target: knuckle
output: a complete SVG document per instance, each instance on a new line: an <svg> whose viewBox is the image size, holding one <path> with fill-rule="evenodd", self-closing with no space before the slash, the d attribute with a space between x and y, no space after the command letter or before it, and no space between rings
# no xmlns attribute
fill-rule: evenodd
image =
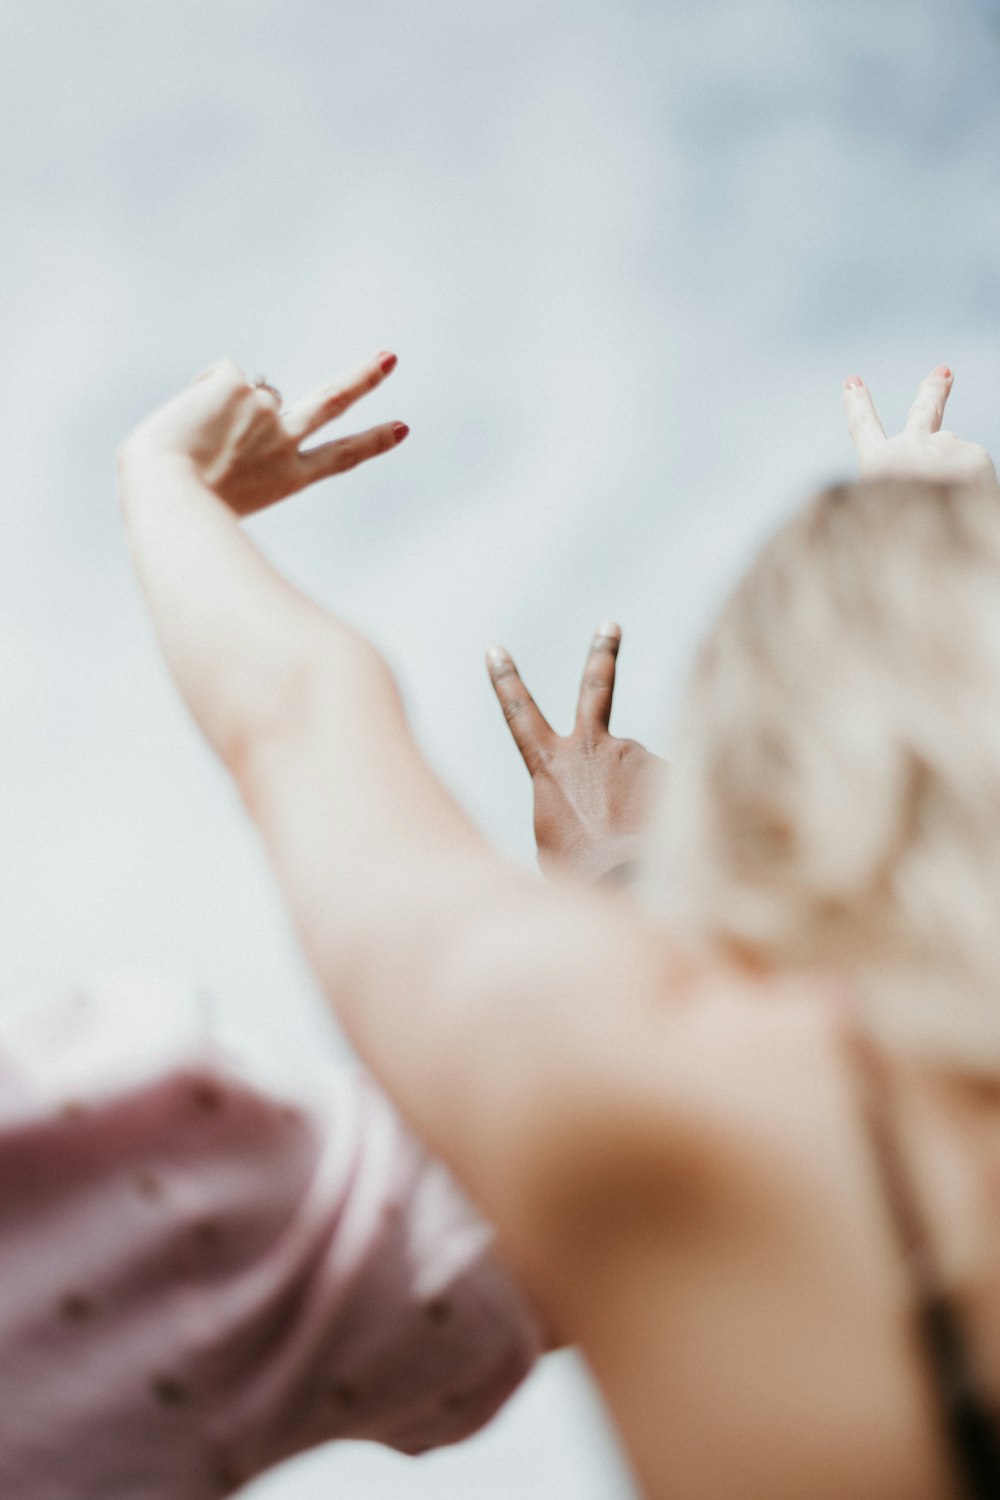
<svg viewBox="0 0 1000 1500"><path fill-rule="evenodd" d="M245 374L235 362L230 359L220 362L219 373L230 385L242 393L253 389Z"/></svg>
<svg viewBox="0 0 1000 1500"><path fill-rule="evenodd" d="M517 697L507 701L503 705L504 716L508 724L512 724L529 712L532 706L531 701L525 697Z"/></svg>
<svg viewBox="0 0 1000 1500"><path fill-rule="evenodd" d="M526 760L532 777L545 777L550 775L553 766L554 758L552 750L545 744L533 746Z"/></svg>

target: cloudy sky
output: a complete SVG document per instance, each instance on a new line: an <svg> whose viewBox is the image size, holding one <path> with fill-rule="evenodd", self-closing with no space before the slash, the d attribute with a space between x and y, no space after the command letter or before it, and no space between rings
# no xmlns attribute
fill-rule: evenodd
<svg viewBox="0 0 1000 1500"><path fill-rule="evenodd" d="M950 426L1000 448L1000 4L967 0L423 0L5 0L1 14L0 420L4 457L0 559L0 899L4 916L0 1003L109 967L166 969L208 981L225 1007L271 1037L336 1045L232 793L183 716L157 662L127 563L114 499L114 446L144 410L224 353L294 396L382 347L398 351L400 369L358 422L403 416L414 430L404 449L253 523L258 540L305 589L370 632L395 665L427 753L479 822L517 859L531 859L528 787L484 678L482 652L494 640L512 649L545 711L566 724L589 631L608 615L625 625L617 720L621 733L663 742L694 638L754 539L818 482L851 472L838 388L855 369L872 384L888 424L900 422L919 376L942 360L959 372ZM310 1500L321 1495L448 1500L622 1500L631 1493L579 1371L561 1356L472 1445L412 1464L361 1446L320 1452L258 1484L259 1500Z"/></svg>

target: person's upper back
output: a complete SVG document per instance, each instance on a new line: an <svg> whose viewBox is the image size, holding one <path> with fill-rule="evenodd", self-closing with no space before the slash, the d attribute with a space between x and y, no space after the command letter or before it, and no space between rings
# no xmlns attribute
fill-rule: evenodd
<svg viewBox="0 0 1000 1500"><path fill-rule="evenodd" d="M698 1500L738 1493L742 1499L950 1500L956 1493L955 1460L942 1434L942 1412L916 1328L914 1289L902 1257L863 1115L857 1078L833 1007L818 985L700 983L697 995L673 997L662 1035L663 1112L631 1120L634 1156L618 1142L618 1172L592 1173L574 1215L563 1210L561 1317L577 1330L614 1409L650 1500ZM989 1186L1000 1178L1000 1107L928 1073L894 1068L900 1082L899 1139L967 1316L971 1352L986 1391L1000 1387L1000 1198Z"/></svg>

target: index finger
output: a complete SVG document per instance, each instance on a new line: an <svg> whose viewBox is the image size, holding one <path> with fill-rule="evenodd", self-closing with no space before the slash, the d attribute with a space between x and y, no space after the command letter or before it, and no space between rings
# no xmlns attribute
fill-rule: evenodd
<svg viewBox="0 0 1000 1500"><path fill-rule="evenodd" d="M291 437L298 442L339 416L364 395L377 387L393 370L398 362L395 354L383 352L351 374L318 389L289 408L282 416L283 425Z"/></svg>
<svg viewBox="0 0 1000 1500"><path fill-rule="evenodd" d="M933 434L939 432L943 422L945 407L952 389L953 379L951 370L946 366L939 366L922 381L907 420L908 430Z"/></svg>
<svg viewBox="0 0 1000 1500"><path fill-rule="evenodd" d="M843 395L849 433L860 459L865 459L886 440L886 433L878 416L870 393L859 376L851 376L845 385Z"/></svg>
<svg viewBox="0 0 1000 1500"><path fill-rule="evenodd" d="M600 730L607 731L610 723L616 671L616 662L621 640L621 628L610 620L599 628L592 641L583 676L577 707L576 724L578 729Z"/></svg>
<svg viewBox="0 0 1000 1500"><path fill-rule="evenodd" d="M487 654L487 666L491 680L513 738L531 776L535 776L542 766L549 743L555 738L553 731L522 682L512 658L502 647L492 647Z"/></svg>

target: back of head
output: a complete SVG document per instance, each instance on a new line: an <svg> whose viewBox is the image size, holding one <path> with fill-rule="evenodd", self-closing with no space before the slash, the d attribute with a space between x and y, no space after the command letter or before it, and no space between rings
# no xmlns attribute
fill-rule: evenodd
<svg viewBox="0 0 1000 1500"><path fill-rule="evenodd" d="M677 933L715 951L741 954L777 968L823 966L853 975L875 1028L889 1039L986 1071L1000 1070L1000 498L996 491L894 480L832 488L799 512L767 543L725 606L700 653L676 738L664 804L653 831L646 899Z"/></svg>

